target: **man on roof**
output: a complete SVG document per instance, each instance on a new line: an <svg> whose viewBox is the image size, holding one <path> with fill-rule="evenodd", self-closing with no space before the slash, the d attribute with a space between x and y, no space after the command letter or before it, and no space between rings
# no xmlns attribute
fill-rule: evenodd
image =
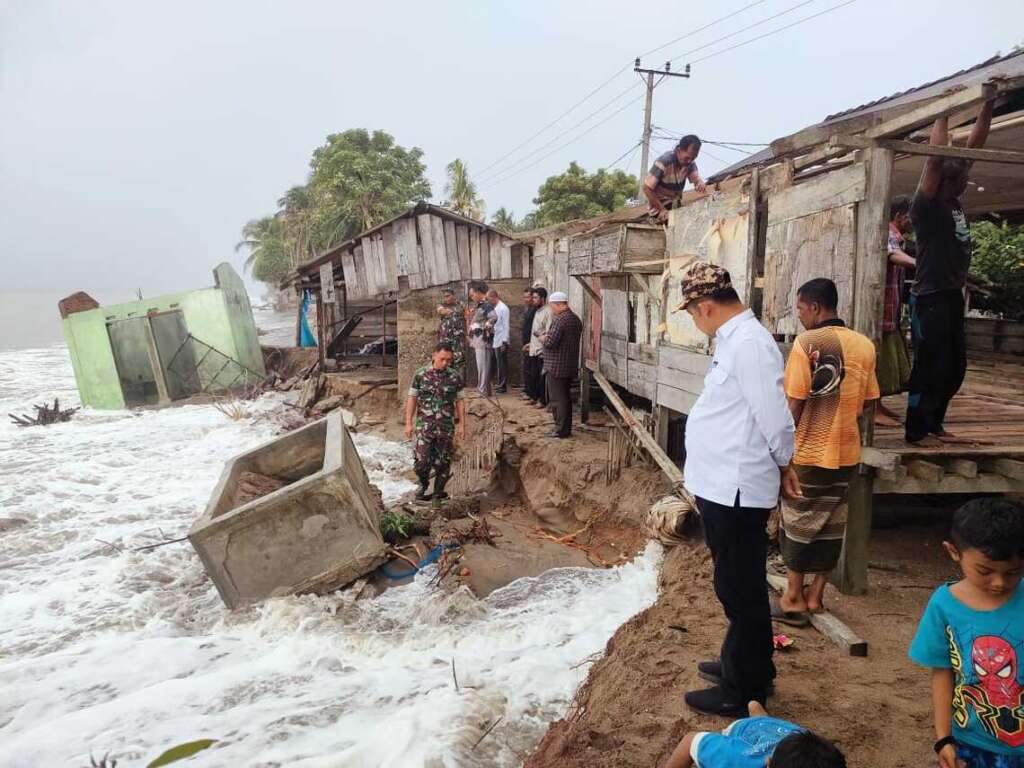
<svg viewBox="0 0 1024 768"><path fill-rule="evenodd" d="M651 168L645 180L643 189L651 210L661 220L667 219L668 210L679 206L685 184L688 180L698 192L706 191L706 186L697 168L696 161L701 148L701 140L695 135L690 134L682 137L674 149L658 157Z"/></svg>

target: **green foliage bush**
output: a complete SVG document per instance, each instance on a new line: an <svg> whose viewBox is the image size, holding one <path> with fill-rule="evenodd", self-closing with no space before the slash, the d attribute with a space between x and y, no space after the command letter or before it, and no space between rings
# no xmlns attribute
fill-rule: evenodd
<svg viewBox="0 0 1024 768"><path fill-rule="evenodd" d="M1015 319L1024 319L1024 226L1014 226L1004 221L1000 223L984 220L971 224L973 247L971 274L985 283L993 295L972 298L972 306Z"/></svg>
<svg viewBox="0 0 1024 768"><path fill-rule="evenodd" d="M393 544L400 540L409 538L413 531L414 521L411 517L401 512L393 511L388 511L383 514L380 519L380 528L381 534L385 541Z"/></svg>

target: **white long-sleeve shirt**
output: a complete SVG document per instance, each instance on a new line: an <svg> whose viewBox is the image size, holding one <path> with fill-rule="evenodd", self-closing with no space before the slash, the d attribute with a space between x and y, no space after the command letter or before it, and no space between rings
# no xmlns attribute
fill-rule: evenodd
<svg viewBox="0 0 1024 768"><path fill-rule="evenodd" d="M509 343L510 337L510 311L508 306L503 301L499 300L494 308L497 316L497 321L494 328L493 346L496 347Z"/></svg>
<svg viewBox="0 0 1024 768"><path fill-rule="evenodd" d="M778 501L780 486L780 468L788 465L794 454L794 425L783 389L784 361L775 341L749 309L721 325L716 334L716 349L700 395L686 420L684 483L691 494L730 507L736 503L738 493L740 507L773 508Z"/></svg>

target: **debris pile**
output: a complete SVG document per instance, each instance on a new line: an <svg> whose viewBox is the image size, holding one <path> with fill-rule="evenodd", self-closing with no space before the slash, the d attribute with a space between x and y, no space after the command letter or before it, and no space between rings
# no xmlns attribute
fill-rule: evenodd
<svg viewBox="0 0 1024 768"><path fill-rule="evenodd" d="M35 417L24 414L20 416L11 413L7 414L18 427L42 426L57 423L70 421L73 415L79 408L60 409L59 399L55 398L52 407L46 404L33 406L36 412Z"/></svg>

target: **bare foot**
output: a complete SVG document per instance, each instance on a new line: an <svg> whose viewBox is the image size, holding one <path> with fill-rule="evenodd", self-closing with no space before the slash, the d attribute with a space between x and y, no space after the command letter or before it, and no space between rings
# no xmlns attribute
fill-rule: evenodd
<svg viewBox="0 0 1024 768"><path fill-rule="evenodd" d="M748 704L748 714L752 717L763 717L768 715L768 713L764 707L757 701L750 701Z"/></svg>
<svg viewBox="0 0 1024 768"><path fill-rule="evenodd" d="M898 427L902 425L898 420L880 410L876 410L874 417L874 422L876 426Z"/></svg>
<svg viewBox="0 0 1024 768"><path fill-rule="evenodd" d="M792 599L787 593L783 593L778 600L779 605L785 613L803 613L808 610L808 606L802 596L798 599Z"/></svg>
<svg viewBox="0 0 1024 768"><path fill-rule="evenodd" d="M943 443L940 439L932 435L928 435L916 441L906 441L908 445L915 447L926 448L935 448L942 447Z"/></svg>
<svg viewBox="0 0 1024 768"><path fill-rule="evenodd" d="M804 589L803 594L806 606L806 612L813 614L823 613L825 609L821 600L815 600L809 596L810 591L810 585L806 585Z"/></svg>

